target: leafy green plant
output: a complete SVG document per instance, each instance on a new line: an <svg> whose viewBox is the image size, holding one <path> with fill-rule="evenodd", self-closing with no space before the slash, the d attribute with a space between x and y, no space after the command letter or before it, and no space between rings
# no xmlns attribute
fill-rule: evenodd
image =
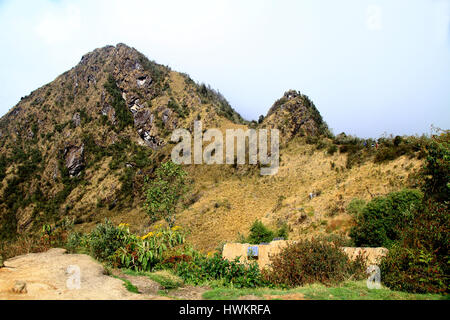
<svg viewBox="0 0 450 320"><path fill-rule="evenodd" d="M288 228L287 224L283 224L278 230L274 231L270 229L266 226L260 221L256 220L250 228L250 232L247 238L239 233L238 242L243 243L255 244L268 243L272 241L276 238L282 238L287 240L288 236Z"/></svg>
<svg viewBox="0 0 450 320"><path fill-rule="evenodd" d="M187 282L192 284L197 285L213 280L222 280L227 283L239 288L248 287L255 287L267 285L269 284L263 280L257 263L243 264L239 263L239 257L232 261L229 261L223 258L217 253L210 257L199 255L195 257L190 261L188 262L183 261L177 264L176 263L175 272Z"/></svg>
<svg viewBox="0 0 450 320"><path fill-rule="evenodd" d="M250 229L250 233L247 239L248 243L252 244L269 243L273 240L274 236L274 233L264 225L261 221L257 220L253 223L253 224Z"/></svg>
<svg viewBox="0 0 450 320"><path fill-rule="evenodd" d="M406 189L401 191L388 194L386 197L378 197L373 199L364 207L359 215L355 217L356 226L351 229L350 236L355 242L356 246L380 247L378 246L390 247L396 241L400 239L400 229L409 222L412 217L411 212L414 208L418 207L423 199L423 194L419 191Z"/></svg>
<svg viewBox="0 0 450 320"><path fill-rule="evenodd" d="M97 225L96 227L88 236L87 246L89 247L90 252L93 257L102 261L109 261L119 248L124 248L132 240L132 236L127 229L120 226L118 227L114 225L111 221L105 219L105 222Z"/></svg>
<svg viewBox="0 0 450 320"><path fill-rule="evenodd" d="M450 198L450 131L446 130L439 135L433 136L431 143L425 147L426 157L425 165L422 172L424 179L423 189L426 195L431 197L439 201L448 201Z"/></svg>
<svg viewBox="0 0 450 320"><path fill-rule="evenodd" d="M449 291L449 281L450 267L448 255L450 248L450 216L448 203L437 203L432 200L431 199L415 210L413 219L403 228L401 236L402 241L392 248L381 263L382 280L385 285L391 289L416 293L441 293Z"/></svg>
<svg viewBox="0 0 450 320"><path fill-rule="evenodd" d="M184 242L184 237L181 233L178 226L171 228L158 228L157 231L151 232L144 236L140 237L130 234L128 228L126 229L129 235L129 240L126 246L118 248L111 259L116 267L126 268L138 271L150 271L159 263L163 260L165 252Z"/></svg>
<svg viewBox="0 0 450 320"><path fill-rule="evenodd" d="M181 231L181 227L176 226L172 228L164 228L157 226L155 230L141 237L131 233L127 224L121 224L117 227L107 219L105 222L99 225L90 233L86 235L82 235L78 233L74 233L69 236L66 247L74 252L80 249L87 251L95 258L101 261L109 263L118 268L125 268L137 271L150 271L159 263L163 260L166 252L184 242L184 236Z"/></svg>
<svg viewBox="0 0 450 320"><path fill-rule="evenodd" d="M169 160L168 162L162 163L160 167L156 169L154 180L146 177L144 189L146 199L144 203L144 209L146 212L154 222L162 218L166 220L170 227L174 226L176 219L176 211L178 206L183 200L187 191L186 182L186 177L187 173L183 170L181 166L176 164Z"/></svg>

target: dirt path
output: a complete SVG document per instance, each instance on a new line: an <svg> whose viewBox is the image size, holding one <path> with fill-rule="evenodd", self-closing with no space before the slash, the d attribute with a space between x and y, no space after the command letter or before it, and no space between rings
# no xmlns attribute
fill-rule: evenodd
<svg viewBox="0 0 450 320"><path fill-rule="evenodd" d="M167 293L167 296L175 299L184 300L203 300L203 293L212 289L208 287L197 287L185 285L185 286L179 288L175 290L172 290Z"/></svg>
<svg viewBox="0 0 450 320"><path fill-rule="evenodd" d="M106 275L102 265L87 255L77 254L66 254L65 249L52 249L44 253L36 253L15 257L4 262L5 267L0 269L0 300L47 300L51 299L64 300L86 300L95 299L99 300L144 299L168 299L157 295L153 291L149 290L142 294L135 294L127 291L121 280ZM78 283L77 278L78 270L80 275Z"/></svg>
<svg viewBox="0 0 450 320"><path fill-rule="evenodd" d="M125 274L120 270L116 269L112 271L112 275L122 279L128 280L133 285L138 289L139 293L145 294L156 295L161 291L165 291L165 296L167 299L188 300L203 300L203 294L207 291L212 289L208 287L197 287L189 285L184 285L176 289L166 290L158 283L145 276L133 276Z"/></svg>

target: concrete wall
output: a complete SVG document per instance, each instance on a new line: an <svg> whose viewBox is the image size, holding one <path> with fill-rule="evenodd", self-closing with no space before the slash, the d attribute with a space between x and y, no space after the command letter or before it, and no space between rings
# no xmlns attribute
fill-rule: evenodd
<svg viewBox="0 0 450 320"><path fill-rule="evenodd" d="M247 257L248 247L258 247L258 259L255 260L258 264L261 270L270 264L270 257L277 254L289 244L295 243L295 241L287 241L282 240L278 241L274 241L266 245L255 245L235 243L229 243L224 245L222 257L230 261L240 257L240 263L246 263L250 261ZM340 248L353 260L361 253L366 256L369 264L378 264L381 257L383 257L389 251L385 248L368 248L346 247Z"/></svg>

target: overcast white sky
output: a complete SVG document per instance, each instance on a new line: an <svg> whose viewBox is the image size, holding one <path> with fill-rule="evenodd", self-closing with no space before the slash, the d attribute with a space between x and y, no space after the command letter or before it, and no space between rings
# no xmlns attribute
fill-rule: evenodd
<svg viewBox="0 0 450 320"><path fill-rule="evenodd" d="M59 1L53 0L0 0L0 115L4 114L19 101L20 97L47 83L79 62L82 55L98 47L122 42L134 47L153 60L189 74L195 81L208 83L221 92L244 118L250 120L266 113L272 104L288 89L296 89L310 96L335 134L344 132L364 137L378 137L385 132L396 134L429 133L431 124L446 129L450 127L450 0L358 0L234 1L192 0L188 1L88 0Z"/></svg>

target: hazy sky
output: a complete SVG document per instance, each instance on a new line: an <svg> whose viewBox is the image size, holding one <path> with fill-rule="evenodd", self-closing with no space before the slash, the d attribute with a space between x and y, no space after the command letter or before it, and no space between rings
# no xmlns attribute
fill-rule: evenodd
<svg viewBox="0 0 450 320"><path fill-rule="evenodd" d="M378 137L384 133L402 134L429 133L431 124L450 130L450 0L367 0L225 1L194 1L80 0L66 1L36 0L0 0L0 115L4 114L19 101L20 97L49 82L78 63L82 55L98 47L122 42L134 47L152 59L175 70L188 73L195 81L207 83L221 92L244 118L250 120L266 113L272 104L288 89L296 89L309 96L315 103L325 120L336 134L342 131L364 137Z"/></svg>

